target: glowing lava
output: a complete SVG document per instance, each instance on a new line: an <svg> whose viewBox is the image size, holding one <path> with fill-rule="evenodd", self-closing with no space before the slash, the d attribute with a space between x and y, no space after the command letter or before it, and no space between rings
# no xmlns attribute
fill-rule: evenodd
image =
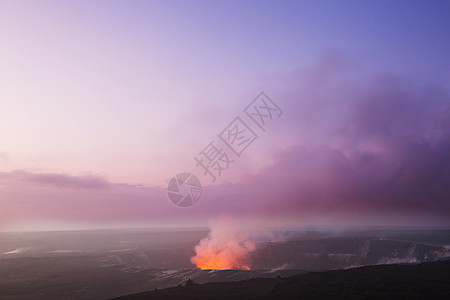
<svg viewBox="0 0 450 300"><path fill-rule="evenodd" d="M251 270L249 254L256 249L254 241L250 239L237 228L228 222L223 222L218 226L213 227L211 231L205 239L204 237L195 248L196 255L191 258L191 262L201 269L211 269L224 270L228 269L243 270Z"/></svg>
<svg viewBox="0 0 450 300"><path fill-rule="evenodd" d="M207 269L225 270L229 269L242 270L249 270L251 269L249 265L246 265L242 263L235 259L231 259L226 257L219 256L211 257L213 256L209 256L205 257L202 257L198 259L197 259L195 263L197 267L204 270Z"/></svg>

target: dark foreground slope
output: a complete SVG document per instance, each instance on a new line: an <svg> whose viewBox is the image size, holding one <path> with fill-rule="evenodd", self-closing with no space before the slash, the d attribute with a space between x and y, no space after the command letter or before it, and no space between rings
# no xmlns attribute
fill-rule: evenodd
<svg viewBox="0 0 450 300"><path fill-rule="evenodd" d="M152 291L121 297L116 299L229 299L258 299L262 300L281 299L446 299L450 299L450 261L441 261L439 262L425 263L413 265L384 265L372 266L343 270L307 273L286 278L262 279L254 279L231 283L219 283L193 284L160 290Z"/></svg>

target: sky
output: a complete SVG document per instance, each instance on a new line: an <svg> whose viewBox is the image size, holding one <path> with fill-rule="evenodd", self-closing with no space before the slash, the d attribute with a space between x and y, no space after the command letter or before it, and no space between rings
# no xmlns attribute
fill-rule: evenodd
<svg viewBox="0 0 450 300"><path fill-rule="evenodd" d="M332 225L356 226L371 225L450 226L450 6L448 1L66 1L0 1L0 230L41 230L136 226L202 226L222 215L252 219L262 223L287 226ZM191 207L179 208L168 199L167 186L174 175L186 172L196 175L204 188L200 200ZM238 116L256 138L237 156L220 136ZM232 162L213 180L195 161L212 141ZM245 111L261 93L277 107L262 129Z"/></svg>

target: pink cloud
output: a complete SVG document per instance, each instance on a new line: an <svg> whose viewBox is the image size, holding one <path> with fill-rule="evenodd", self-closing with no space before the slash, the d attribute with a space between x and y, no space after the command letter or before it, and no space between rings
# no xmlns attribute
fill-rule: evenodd
<svg viewBox="0 0 450 300"><path fill-rule="evenodd" d="M323 60L318 66L297 75L285 88L284 97L278 95L279 103L286 113L272 130L283 136L286 147L278 151L270 164L258 172L246 175L240 183L229 183L204 187L202 197L195 206L185 209L177 208L168 199L165 187L149 187L112 183L95 176L75 176L64 174L39 174L22 171L0 173L0 219L5 224L19 220L36 218L99 224L145 223L172 224L204 224L222 214L243 218L249 217L270 220L278 218L304 222L317 218L344 223L352 221L362 224L383 224L398 220L408 224L416 224L424 220L447 225L450 211L450 97L437 86L421 86L409 81L390 76L358 77L347 60L336 57Z"/></svg>

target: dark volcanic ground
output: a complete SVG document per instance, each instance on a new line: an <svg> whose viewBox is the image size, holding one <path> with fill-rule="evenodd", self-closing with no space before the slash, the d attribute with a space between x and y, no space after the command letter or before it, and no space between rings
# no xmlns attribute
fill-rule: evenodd
<svg viewBox="0 0 450 300"><path fill-rule="evenodd" d="M198 284L217 282L234 282L257 278L266 278L287 277L312 271L321 271L352 268L361 266L385 264L431 262L444 259L450 256L450 230L419 230L415 229L387 230L370 230L341 233L308 231L282 232L288 238L283 241L275 242L265 241L258 244L256 250L249 255L248 262L253 267L251 271L228 270L199 270L191 263L190 258L195 255L194 246L208 234L207 230L126 229L121 230L18 233L0 233L0 300L41 300L54 299L65 300L73 299L82 300L107 299L140 292L175 287L186 282L189 278ZM257 295L266 295L277 281L267 280L262 294L258 291ZM261 285L257 284L256 290L260 290Z"/></svg>
<svg viewBox="0 0 450 300"><path fill-rule="evenodd" d="M450 300L450 261L437 262L408 265L381 265L342 270L308 273L285 278L254 279L237 282L232 282L193 284L121 297L114 300L175 299L185 300L202 299L218 300L223 299L250 299L267 300L290 299L393 299L441 299Z"/></svg>

